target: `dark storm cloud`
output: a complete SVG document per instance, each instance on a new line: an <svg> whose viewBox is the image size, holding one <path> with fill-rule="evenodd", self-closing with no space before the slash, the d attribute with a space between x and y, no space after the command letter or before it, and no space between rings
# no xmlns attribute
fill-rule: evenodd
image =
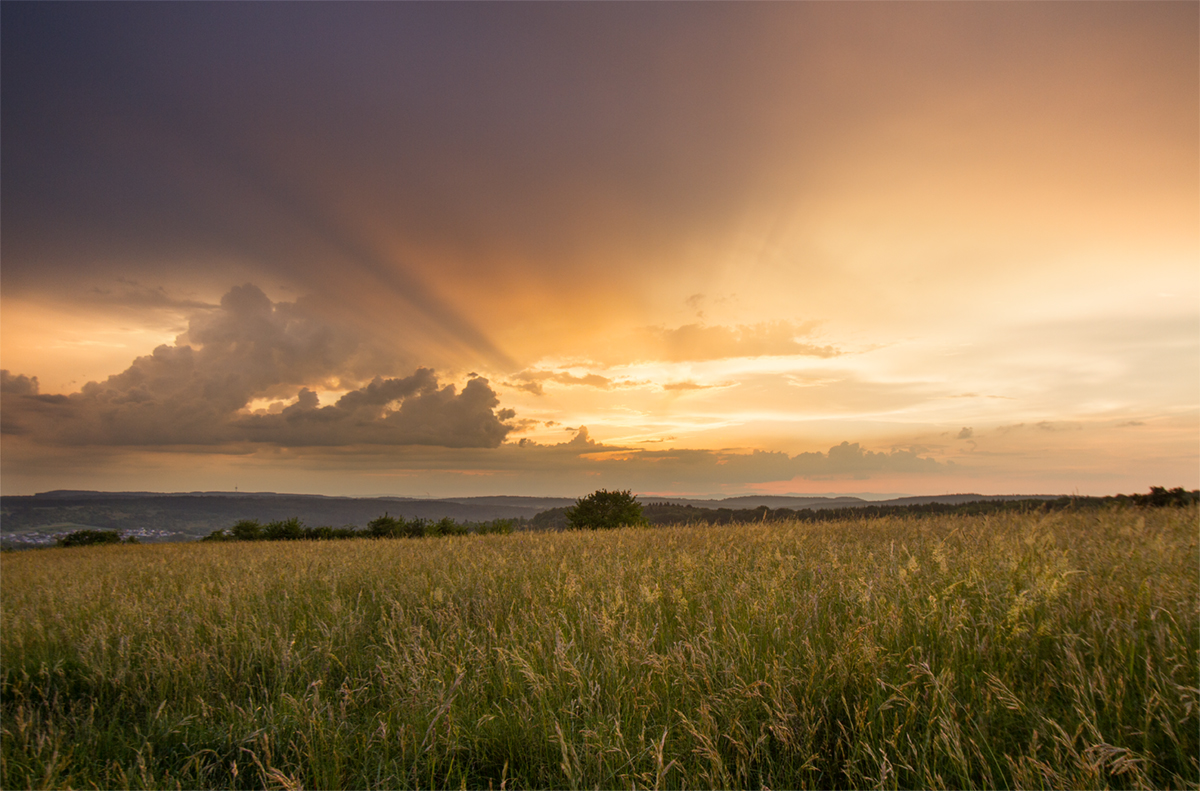
<svg viewBox="0 0 1200 791"><path fill-rule="evenodd" d="M432 445L455 448L498 447L513 428L503 422L516 416L510 409L495 410L500 402L484 378L471 379L459 394L451 384L440 388L432 370L421 369L405 379L377 379L366 387L346 394L333 406L320 407L315 392L305 389L300 392L297 403L274 415L255 415L234 421L234 429L250 441L296 446L369 444L394 445Z"/></svg>
<svg viewBox="0 0 1200 791"><path fill-rule="evenodd" d="M6 370L0 370L0 393L6 393L16 395L38 395L39 385L37 376L31 377L23 375L12 375Z"/></svg>
<svg viewBox="0 0 1200 791"><path fill-rule="evenodd" d="M329 326L307 313L302 303L272 303L257 287L249 284L228 291L218 309L199 312L174 345L160 345L152 354L137 358L127 370L102 382L91 382L72 395L38 395L36 379L3 373L5 433L30 435L48 443L76 445L207 445L246 441L282 445L439 445L449 447L496 447L512 428L503 422L515 413L501 408L486 379L472 378L460 394L453 385L440 386L434 372L424 368L405 378L375 377L368 385L349 391L333 406L320 407L312 385L338 386L355 379L370 358L355 334ZM255 398L288 398L300 388L296 403L273 415L248 414L245 410Z"/></svg>
<svg viewBox="0 0 1200 791"><path fill-rule="evenodd" d="M6 370L0 370L0 399L3 399L3 409L0 409L0 434L21 435L28 431L20 422L14 419L10 404L24 402L28 404L27 409L37 410L42 402L38 397L39 385L37 377L30 377L23 375L12 375Z"/></svg>

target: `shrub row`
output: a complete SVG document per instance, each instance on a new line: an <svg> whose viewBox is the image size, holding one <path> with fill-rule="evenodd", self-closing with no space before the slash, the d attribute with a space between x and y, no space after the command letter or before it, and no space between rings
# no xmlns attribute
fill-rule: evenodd
<svg viewBox="0 0 1200 791"><path fill-rule="evenodd" d="M471 532L479 534L507 534L513 532L519 521L514 519L500 519L477 523L460 523L448 517L436 521L417 518L406 520L402 517L392 517L386 513L368 523L365 531L352 526L337 528L328 526L308 527L296 517L263 524L256 520L248 519L239 521L228 530L216 530L201 541L271 541L294 540L330 540L360 538L405 538L465 535Z"/></svg>
<svg viewBox="0 0 1200 791"><path fill-rule="evenodd" d="M86 529L73 532L57 539L57 545L67 547L123 543L119 531L97 530L90 530ZM124 543L135 544L140 542L133 536L124 539Z"/></svg>

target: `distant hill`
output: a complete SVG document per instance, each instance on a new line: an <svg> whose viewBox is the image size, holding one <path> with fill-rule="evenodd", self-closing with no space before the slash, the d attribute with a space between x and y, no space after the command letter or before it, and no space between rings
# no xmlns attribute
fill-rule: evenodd
<svg viewBox="0 0 1200 791"><path fill-rule="evenodd" d="M1035 507L1045 502L1056 502L1067 498L1048 495L1002 495L957 494L868 501L857 497L746 496L725 498L720 500L703 500L676 498L642 498L644 514L651 524L660 525L706 522L712 524L798 518L842 518L867 513L872 515L953 511L966 513L981 510L991 511L1006 507ZM561 529L567 526L566 507L558 507L538 514L533 520L533 529Z"/></svg>
<svg viewBox="0 0 1200 791"><path fill-rule="evenodd" d="M543 510L574 504L571 498L486 497L427 500L399 497L361 498L266 493L218 492L175 493L54 491L30 496L0 496L0 539L5 545L18 546L53 544L53 536L85 528L118 530L133 534L143 541L186 541L201 538L215 530L227 528L243 518L266 522L297 517L309 526L362 527L385 512L408 519L421 518L436 520L447 516L459 522L478 522L498 519L529 519Z"/></svg>
<svg viewBox="0 0 1200 791"><path fill-rule="evenodd" d="M754 509L763 506L773 509L783 508L796 509L820 509L875 506L937 503L948 504L959 504L971 502L1025 500L1052 500L1061 495L1029 495L1023 494L1001 495L985 495L973 493L927 496L909 496L881 499L852 496L754 495L729 497L721 499L667 498L642 496L638 499L644 503L666 503L674 505L691 505L698 508Z"/></svg>
<svg viewBox="0 0 1200 791"><path fill-rule="evenodd" d="M0 542L9 547L49 545L56 536L82 529L118 530L146 541L193 541L246 518L267 522L297 517L308 526L362 527L385 512L398 517L437 520L446 516L458 522L481 522L499 519L524 520L531 529L554 529L565 525L565 509L575 503L574 498L495 496L424 499L401 497L343 497L247 492L202 492L180 493L122 492L115 493L62 490L27 496L0 496ZM1004 507L1005 501L1104 503L1114 498L1070 498L1053 495L985 495L968 493L873 500L852 496L755 495L713 499L640 497L652 522L658 524L701 521L724 522L766 518L786 518L819 512L826 518L842 513L895 513L919 510L967 509ZM1177 492L1155 489L1160 495L1131 495L1135 504L1148 497L1146 504L1156 504L1159 496L1170 498ZM1197 494L1187 493L1190 502Z"/></svg>
<svg viewBox="0 0 1200 791"><path fill-rule="evenodd" d="M693 524L722 524L785 520L818 521L895 516L908 517L932 514L974 515L1010 511L1081 509L1134 506L1141 507L1181 507L1200 503L1200 491L1152 487L1150 493L1099 497L1032 495L1012 495L990 496L967 494L898 498L880 501L866 501L855 498L830 498L814 504L797 497L802 504L772 507L766 503L747 507L762 498L729 498L719 501L708 501L718 507L707 507L667 500L650 500L643 505L643 515L652 525ZM559 507L541 513L533 518L531 528L540 530L561 529L567 526L567 508Z"/></svg>

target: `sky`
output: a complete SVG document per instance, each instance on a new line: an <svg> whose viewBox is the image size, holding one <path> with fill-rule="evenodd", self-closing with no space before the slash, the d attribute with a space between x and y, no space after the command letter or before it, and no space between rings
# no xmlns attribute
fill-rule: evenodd
<svg viewBox="0 0 1200 791"><path fill-rule="evenodd" d="M678 496L811 493L1073 493L1098 495L1200 484L1200 7L1196 2L996 3L5 3L0 8L0 490L272 491L340 495L582 495L599 488Z"/></svg>

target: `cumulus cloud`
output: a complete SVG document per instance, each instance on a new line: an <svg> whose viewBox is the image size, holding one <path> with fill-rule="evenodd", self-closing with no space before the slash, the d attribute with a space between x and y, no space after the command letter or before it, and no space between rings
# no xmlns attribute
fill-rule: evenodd
<svg viewBox="0 0 1200 791"><path fill-rule="evenodd" d="M969 439L973 437L973 428L969 427L963 427L957 435L955 439Z"/></svg>
<svg viewBox="0 0 1200 791"><path fill-rule="evenodd" d="M37 376L31 377L23 375L11 375L8 370L0 370L0 392L18 395L38 395L39 385Z"/></svg>
<svg viewBox="0 0 1200 791"><path fill-rule="evenodd" d="M321 407L316 393L307 389L301 390L296 403L277 414L248 416L233 422L232 428L248 440L294 446L365 444L403 445L434 445L454 448L499 446L513 427L503 422L516 416L511 409L495 410L500 402L484 378L474 378L458 393L453 385L440 386L432 370L421 369L405 379L376 379L366 387L345 394L334 405Z"/></svg>
<svg viewBox="0 0 1200 791"><path fill-rule="evenodd" d="M828 358L842 353L831 345L822 346L801 340L811 334L816 326L814 322L800 323L777 321L748 325L725 326L721 325L688 324L672 329L661 327L644 328L638 339L638 356L644 359L679 362L711 360L738 357L787 356L801 355Z"/></svg>
<svg viewBox="0 0 1200 791"><path fill-rule="evenodd" d="M40 394L38 378L21 375L12 375L8 370L0 370L0 398L3 402L0 412L0 434L13 435L22 435L31 433L26 421L20 419L22 415L35 420L53 420L61 411L61 407L69 401L64 395Z"/></svg>
<svg viewBox="0 0 1200 791"><path fill-rule="evenodd" d="M932 458L921 457L916 449L894 449L889 452L879 452L867 451L858 444L845 441L838 445L830 448L827 454L813 453L801 454L793 458L800 474L858 474L874 472L905 473L934 472L944 466Z"/></svg>
<svg viewBox="0 0 1200 791"><path fill-rule="evenodd" d="M485 378L472 378L459 394L453 385L440 386L434 371L423 368L404 378L377 377L344 395L333 405L321 407L314 387L339 387L357 378L367 354L356 335L327 325L295 303L272 303L260 289L249 284L229 290L216 309L199 312L173 345L163 345L103 382L91 382L72 395L38 395L36 378L3 374L5 433L31 435L40 440L66 445L208 445L237 442L307 445L387 444L459 447L496 447L513 428L504 422L515 414L499 407L499 400ZM297 401L274 414L249 414L246 409L255 398L292 399Z"/></svg>
<svg viewBox="0 0 1200 791"><path fill-rule="evenodd" d="M584 452L604 449L606 446L592 439L586 426L581 426L574 437L567 442L559 444L553 447L565 448L574 451Z"/></svg>

